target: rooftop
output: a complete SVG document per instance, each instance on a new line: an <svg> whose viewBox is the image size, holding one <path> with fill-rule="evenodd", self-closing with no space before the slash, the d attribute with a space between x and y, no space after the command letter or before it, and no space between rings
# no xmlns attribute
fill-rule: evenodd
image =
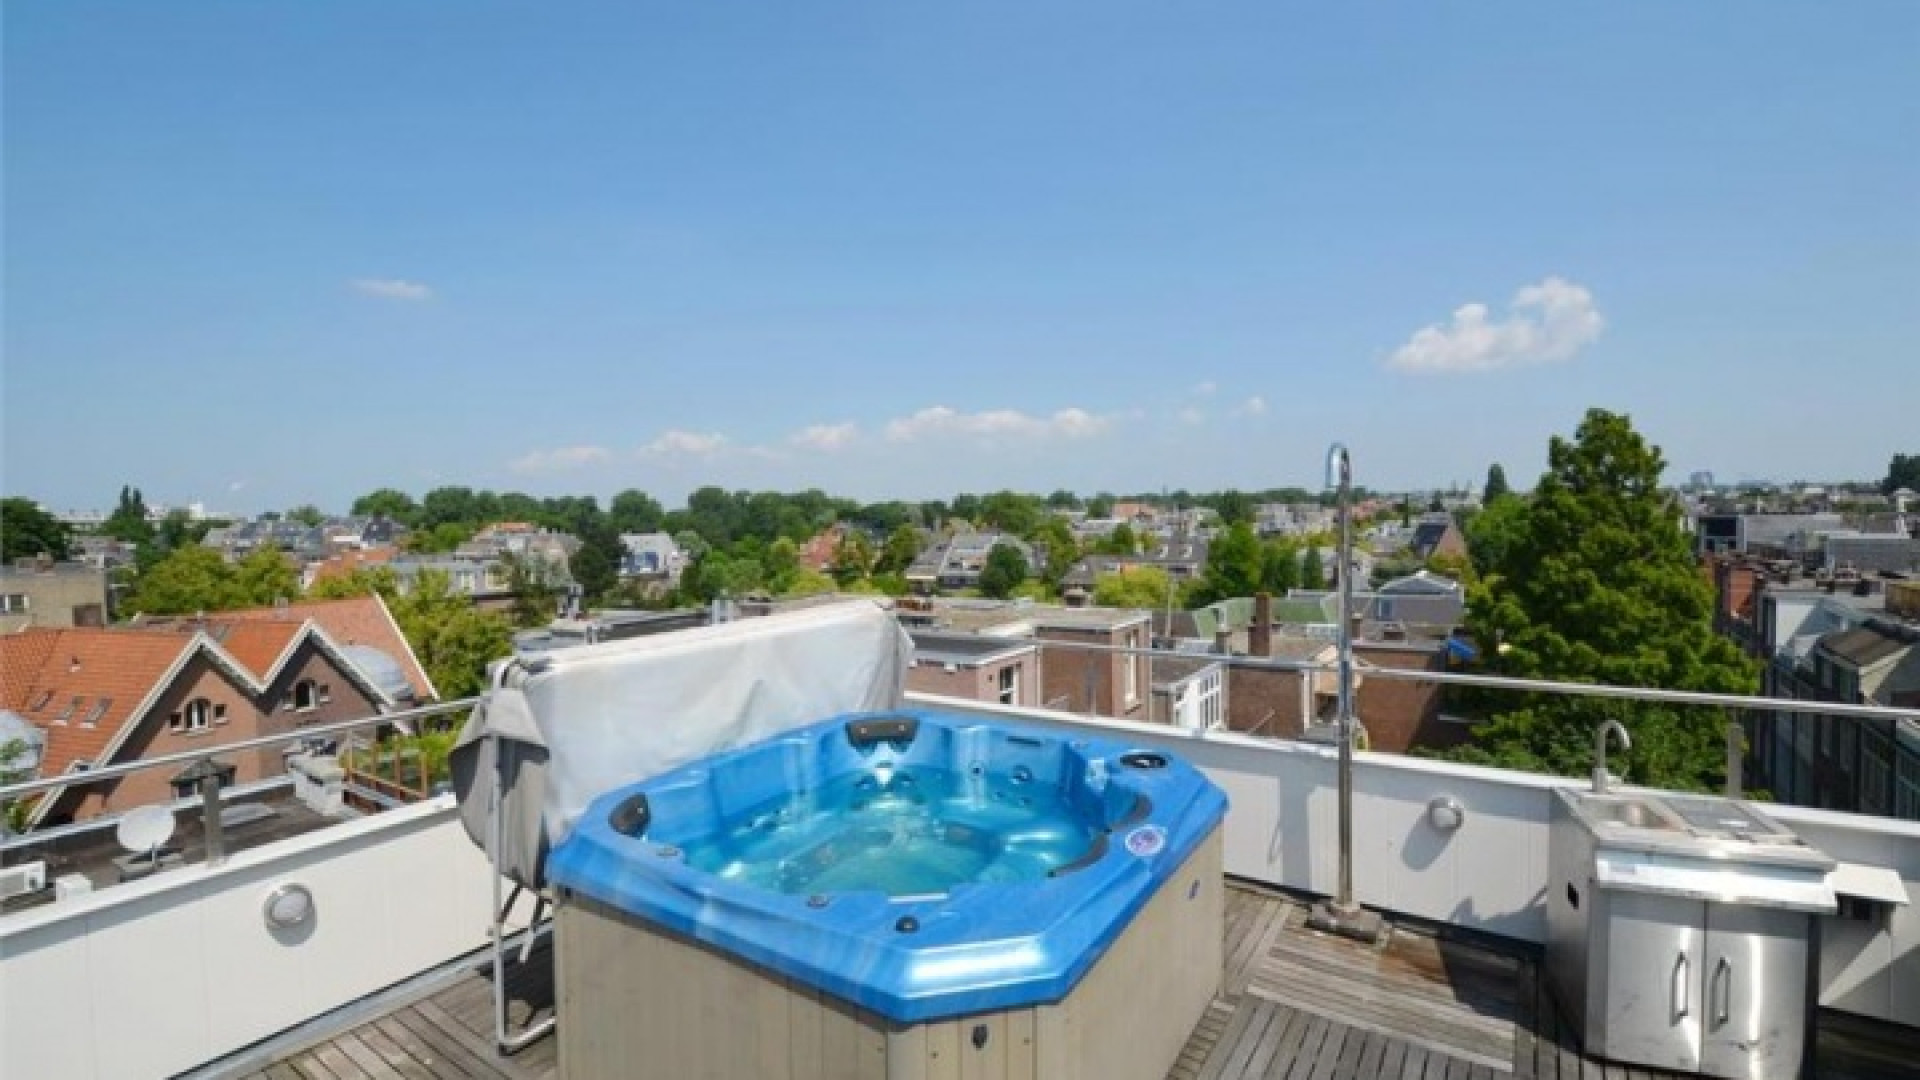
<svg viewBox="0 0 1920 1080"><path fill-rule="evenodd" d="M1586 1057L1545 989L1536 952L1405 923L1379 948L1307 929L1305 904L1290 895L1242 883L1229 888L1223 936L1226 964L1221 991L1193 1032L1167 1080L1372 1080L1376 1078L1491 1080L1501 1076L1655 1080L1679 1074L1621 1066ZM547 1080L558 1075L554 1037L548 1036L510 1057L493 1047L490 970L467 963L423 980L408 993L322 1018L230 1063L223 1075L252 1079L436 1077L445 1080ZM1826 1080L1877 1080L1911 1076L1903 1031L1824 1012L1816 1036L1817 1074ZM551 952L543 947L507 983L509 1016L517 1026L553 1015L555 999Z"/></svg>

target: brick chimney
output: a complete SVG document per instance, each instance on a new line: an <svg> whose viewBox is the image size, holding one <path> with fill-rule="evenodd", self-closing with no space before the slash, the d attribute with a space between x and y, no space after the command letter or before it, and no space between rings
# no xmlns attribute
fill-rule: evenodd
<svg viewBox="0 0 1920 1080"><path fill-rule="evenodd" d="M1249 655L1266 659L1272 655L1272 595L1265 591L1255 593L1253 606L1252 621L1249 630Z"/></svg>

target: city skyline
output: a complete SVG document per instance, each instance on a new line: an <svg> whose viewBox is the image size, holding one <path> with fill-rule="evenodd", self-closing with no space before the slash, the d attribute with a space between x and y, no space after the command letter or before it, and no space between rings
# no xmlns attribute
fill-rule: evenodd
<svg viewBox="0 0 1920 1080"><path fill-rule="evenodd" d="M1382 491L1479 484L1493 461L1525 488L1589 406L1623 411L1668 456L1669 475L1874 480L1910 426L1911 344L1920 334L1920 75L1909 62L1920 11L1904 4L1747 5L1736 22L1716 12L1631 5L1581 13L1510 5L1422 5L1387 18L1362 12L906 12L879 5L800 13L762 4L719 11L592 7L537 21L512 10L345 3L308 8L72 3L6 11L7 303L2 488L61 509L107 506L120 485L233 512L346 503L377 486L606 494L636 486L675 506L694 487L827 491L869 501L995 491L1317 488L1327 443L1353 447L1357 481Z"/></svg>

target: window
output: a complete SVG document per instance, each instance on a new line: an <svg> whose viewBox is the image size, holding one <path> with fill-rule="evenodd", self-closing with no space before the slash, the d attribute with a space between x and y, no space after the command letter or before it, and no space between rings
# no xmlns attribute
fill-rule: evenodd
<svg viewBox="0 0 1920 1080"><path fill-rule="evenodd" d="M330 684L323 683L318 685L317 694L319 704L326 704L330 702Z"/></svg>
<svg viewBox="0 0 1920 1080"><path fill-rule="evenodd" d="M1138 686L1138 656L1130 652L1123 656L1124 701L1126 706L1131 707L1137 704L1139 699ZM1124 646L1130 649L1138 647L1137 635L1129 634L1124 641Z"/></svg>
<svg viewBox="0 0 1920 1080"><path fill-rule="evenodd" d="M197 698L188 702L182 709L170 714L169 731L190 734L206 731L216 709L206 698ZM220 707L220 711L224 716L224 707Z"/></svg>
<svg viewBox="0 0 1920 1080"><path fill-rule="evenodd" d="M37 698L31 708L31 711L40 711L46 708L53 696L53 691L49 690L43 690Z"/></svg>
<svg viewBox="0 0 1920 1080"><path fill-rule="evenodd" d="M85 701L84 696L74 696L54 719L52 723L63 725L69 722Z"/></svg>
<svg viewBox="0 0 1920 1080"><path fill-rule="evenodd" d="M112 703L112 697L101 697L81 722L83 727L95 727Z"/></svg>
<svg viewBox="0 0 1920 1080"><path fill-rule="evenodd" d="M29 611L30 599L27 594L0 594L0 614L24 614Z"/></svg>
<svg viewBox="0 0 1920 1080"><path fill-rule="evenodd" d="M295 684L293 691L294 708L298 711L310 711L318 704L318 694L317 685L313 680L304 679Z"/></svg>
<svg viewBox="0 0 1920 1080"><path fill-rule="evenodd" d="M1015 664L1002 668L999 673L999 685L998 702L1003 705L1018 705L1018 687L1020 671L1020 665Z"/></svg>
<svg viewBox="0 0 1920 1080"><path fill-rule="evenodd" d="M214 703L212 710L212 719L215 724L225 724L226 720L227 706L223 703Z"/></svg>

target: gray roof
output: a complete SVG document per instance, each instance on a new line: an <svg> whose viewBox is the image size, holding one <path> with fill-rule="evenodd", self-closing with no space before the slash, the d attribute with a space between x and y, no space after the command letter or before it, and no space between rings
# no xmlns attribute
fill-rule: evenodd
<svg viewBox="0 0 1920 1080"><path fill-rule="evenodd" d="M1032 652L1038 647L1031 639L1011 639L967 633L947 633L925 630L914 630L909 633L914 643L914 660L971 666L984 664L1009 656Z"/></svg>
<svg viewBox="0 0 1920 1080"><path fill-rule="evenodd" d="M1819 645L1820 650L1860 668L1865 668L1896 655L1911 647L1914 643L1889 636L1870 626L1862 626L1821 638Z"/></svg>

